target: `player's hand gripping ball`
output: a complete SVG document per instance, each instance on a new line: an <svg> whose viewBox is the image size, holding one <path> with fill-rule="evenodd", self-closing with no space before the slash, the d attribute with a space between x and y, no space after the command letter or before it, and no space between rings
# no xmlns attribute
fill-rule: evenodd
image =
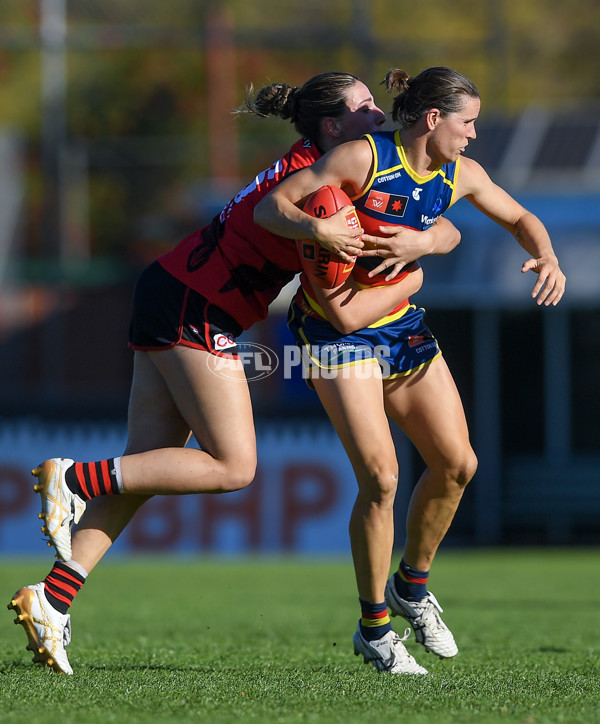
<svg viewBox="0 0 600 724"><path fill-rule="evenodd" d="M329 289L338 286L344 282L351 273L354 267L354 262L350 263L345 262L337 255L327 250L314 240L297 240L297 245L304 271L308 276L311 283L323 288ZM307 200L303 210L310 215L317 218L329 217L345 206L352 206L352 202L345 192L337 187L326 185L314 192ZM360 225L356 211L352 210L346 216L346 221L349 228L354 229L359 229Z"/></svg>

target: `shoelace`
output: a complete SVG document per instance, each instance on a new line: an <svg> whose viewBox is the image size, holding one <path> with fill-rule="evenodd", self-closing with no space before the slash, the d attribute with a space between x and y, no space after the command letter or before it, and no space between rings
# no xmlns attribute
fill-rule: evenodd
<svg viewBox="0 0 600 724"><path fill-rule="evenodd" d="M410 637L412 633L412 628L410 627L406 627L404 631L404 636L400 637L398 633L395 632L395 638L402 642L407 641Z"/></svg>
<svg viewBox="0 0 600 724"><path fill-rule="evenodd" d="M412 632L411 627L405 628L403 637L400 637L398 633L394 631L394 636L392 640L390 649L391 651L391 658L384 662L387 665L392 665L396 661L402 662L410 660L412 657L404 647L403 643L409 639ZM397 643L401 643L402 646L399 652L393 646Z"/></svg>
<svg viewBox="0 0 600 724"><path fill-rule="evenodd" d="M421 622L427 625L427 627L433 630L445 630L445 625L444 625L436 608L432 606L428 606L423 612L420 617Z"/></svg>

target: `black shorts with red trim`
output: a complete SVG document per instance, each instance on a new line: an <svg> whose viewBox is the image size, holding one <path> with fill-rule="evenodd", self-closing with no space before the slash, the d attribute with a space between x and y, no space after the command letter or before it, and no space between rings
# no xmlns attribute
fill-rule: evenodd
<svg viewBox="0 0 600 724"><path fill-rule="evenodd" d="M147 351L169 349L178 344L204 350L217 355L235 357L237 353L236 337L242 333L242 328L232 317L213 305L204 297L168 273L157 261L144 270L138 280L134 291L132 316L129 333L129 346L134 349Z"/></svg>

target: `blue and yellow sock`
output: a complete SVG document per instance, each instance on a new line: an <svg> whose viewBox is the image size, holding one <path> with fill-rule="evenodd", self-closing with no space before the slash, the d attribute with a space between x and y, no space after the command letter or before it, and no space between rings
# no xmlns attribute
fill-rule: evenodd
<svg viewBox="0 0 600 724"><path fill-rule="evenodd" d="M368 641L379 639L392 629L390 618L387 610L387 606L385 602L379 603L373 603L359 599L361 605L362 615L360 625L360 630L363 637Z"/></svg>
<svg viewBox="0 0 600 724"><path fill-rule="evenodd" d="M407 565L403 558L400 563L398 571L395 573L394 580L397 592L404 599L410 601L419 601L427 595L427 585L429 572L419 571Z"/></svg>

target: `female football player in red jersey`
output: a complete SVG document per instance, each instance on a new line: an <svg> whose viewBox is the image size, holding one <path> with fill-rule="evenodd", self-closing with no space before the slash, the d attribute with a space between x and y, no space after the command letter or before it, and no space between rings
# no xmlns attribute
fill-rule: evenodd
<svg viewBox="0 0 600 724"><path fill-rule="evenodd" d="M313 163L330 148L380 128L385 118L365 84L352 74L324 72L298 88L276 83L262 89L250 103L252 112L289 119L302 137L286 154L235 196L207 227L190 235L142 273L135 290L130 340L134 352L134 369L129 406L126 454L94 463L77 463L62 457L43 462L34 472L42 499L43 529L60 558L45 581L19 590L10 602L27 634L35 660L61 672L72 673L64 647L70 629L69 606L86 578L142 504L154 494L218 493L242 489L254 479L256 463L256 441L250 397L242 363L236 356L236 335L267 315L268 306L301 268L295 242L265 231L253 223L253 208L268 191L294 172ZM399 300L421 287L420 270L398 285L364 296L359 288L349 306L360 327L373 322ZM440 254L454 247L461 237L449 221L439 225L420 252L437 251L428 244L435 235ZM347 259L360 252L362 241L344 238L325 245ZM224 356L232 361L226 377L214 373ZM202 449L183 448L192 433ZM80 522L71 540L71 523Z"/></svg>
<svg viewBox="0 0 600 724"><path fill-rule="evenodd" d="M410 621L418 641L442 658L454 657L458 650L452 634L440 617L441 607L426 585L433 558L451 523L466 486L476 472L477 460L470 441L462 403L450 372L436 342L423 321L424 312L406 302L403 309L358 332L343 303L340 289L321 289L305 275L290 310L290 328L311 363L311 380L351 460L358 482L358 494L350 522L350 537L362 614L354 638L355 651L383 671L398 671L396 656L400 640L391 627L387 608ZM475 136L475 124L480 108L480 95L471 81L450 68L433 67L412 78L402 70L391 71L386 78L388 89L399 91L393 103L393 119L400 125L396 131L376 133L334 149L318 162L283 182L256 207L255 220L271 232L296 239L314 239L323 244L352 235L338 217L315 218L302 211L301 201L325 184L343 188L351 199L364 230L391 237L357 259L353 275L385 285L385 258L373 269L366 254L380 255L383 247L400 262L402 226L427 230L450 205L463 197L510 232L531 257L520 269L538 274L532 293L538 304L557 305L566 285L548 234L541 222L491 180L480 164L462 155ZM393 541L393 505L399 472L388 417L398 424L415 445L427 466L413 492L407 515L407 536L399 570L388 580ZM407 245L406 263L416 258ZM374 242L374 237L363 234L363 241ZM336 368L344 374L331 375Z"/></svg>

